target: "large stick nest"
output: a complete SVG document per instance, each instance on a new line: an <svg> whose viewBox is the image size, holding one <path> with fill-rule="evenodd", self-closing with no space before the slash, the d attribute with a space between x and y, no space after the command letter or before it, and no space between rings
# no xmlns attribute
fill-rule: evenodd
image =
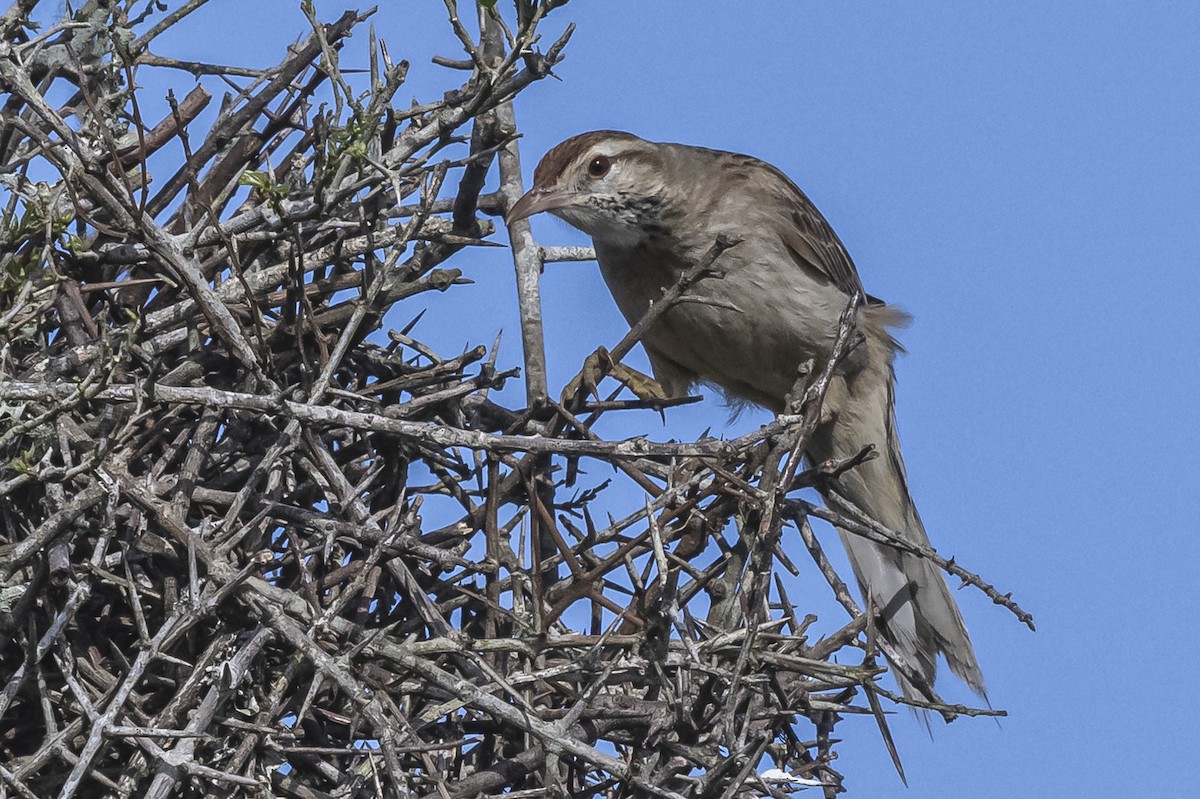
<svg viewBox="0 0 1200 799"><path fill-rule="evenodd" d="M198 5L134 20L121 5L93 2L61 26L37 32L26 24L36 2L19 2L0 18L0 177L7 195L0 240L0 781L14 797L575 795L721 797L781 793L810 781L830 796L842 788L831 735L845 713L874 713L888 742L873 629L826 561L807 519L817 514L869 536L888 533L786 496L859 461L801 471L797 454L818 413L824 374L800 382L794 413L739 441L605 441L593 429L602 416L676 404L618 362L632 342L592 359L560 403L539 395L539 358L527 356L530 407L505 408L488 395L513 377L485 346L446 358L383 319L418 317L426 291L452 291L464 278L447 263L494 232L492 220L519 192L510 100L553 67L568 37L538 47L537 30L554 4L517 2L512 28L485 11L481 43L450 16L468 54L468 81L423 106L393 107L407 68L370 35L367 74L355 85L338 67L343 42L364 17L351 13L321 24L267 71L178 62L153 50L156 37ZM784 589L795 570L779 543L786 524L852 615L819 639ZM143 119L134 86L145 69L180 75L181 96L162 119ZM186 74L218 76L235 88L214 117L208 91ZM534 275L549 250L526 247L516 266ZM611 483L577 485L581 466L614 471ZM484 178L499 159L503 191L481 196ZM591 508L611 496L639 498L613 514ZM945 560L940 563L999 599L990 587Z"/></svg>

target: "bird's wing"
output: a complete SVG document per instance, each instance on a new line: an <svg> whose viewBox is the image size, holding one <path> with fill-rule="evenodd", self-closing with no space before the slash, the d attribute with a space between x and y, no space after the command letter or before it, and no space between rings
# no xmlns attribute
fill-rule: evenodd
<svg viewBox="0 0 1200 799"><path fill-rule="evenodd" d="M786 217L776 220L785 249L796 264L811 274L815 274L834 285L846 294L865 293L855 266L848 252L830 225L810 199L779 169L758 159L754 159L759 167L765 170L773 180L769 181L780 203L774 204Z"/></svg>
<svg viewBox="0 0 1200 799"><path fill-rule="evenodd" d="M829 280L848 296L864 292L861 280L848 253L830 226L808 199L797 188L798 196L790 215L792 224L783 229L783 243L789 254L797 264L810 270L814 269Z"/></svg>
<svg viewBox="0 0 1200 799"><path fill-rule="evenodd" d="M684 173L686 178L694 181L698 175L718 176L722 179L713 204L733 223L732 230L758 229L779 235L784 254L814 280L835 286L848 297L861 292L871 305L883 305L882 301L865 294L862 283L851 257L833 229L813 203L789 177L776 167L754 156L677 144L664 144L658 146L675 161L674 168ZM757 209L756 224L747 225L746 208Z"/></svg>

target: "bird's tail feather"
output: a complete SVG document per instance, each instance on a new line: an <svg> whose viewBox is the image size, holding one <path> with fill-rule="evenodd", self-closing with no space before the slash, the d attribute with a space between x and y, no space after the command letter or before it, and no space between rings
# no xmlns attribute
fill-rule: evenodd
<svg viewBox="0 0 1200 799"><path fill-rule="evenodd" d="M952 671L980 696L986 698L984 680L968 633L956 603L939 569L927 559L839 530L864 597L879 615L882 635L902 657L914 680L905 676L903 667L893 669L904 696L931 700L938 654L944 654ZM929 546L929 541L910 494L896 431L893 403L894 378L891 363L896 347L882 327L867 333L867 365L855 374L832 382L825 403L829 418L814 437L809 453L813 460L850 458L868 444L874 444L880 455L848 471L840 477L836 492L825 498L837 510L838 493L871 518L911 543Z"/></svg>

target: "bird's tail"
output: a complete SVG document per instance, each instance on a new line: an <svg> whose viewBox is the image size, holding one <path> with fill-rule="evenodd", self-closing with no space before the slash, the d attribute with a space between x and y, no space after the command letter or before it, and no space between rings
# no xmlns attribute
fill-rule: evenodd
<svg viewBox="0 0 1200 799"><path fill-rule="evenodd" d="M874 444L879 456L844 473L826 500L836 510L839 494L880 524L910 542L928 546L929 540L910 494L896 431L892 359L899 348L884 327L896 321L885 316L886 306L863 319L867 363L853 374L833 380L824 405L828 418L815 435L809 453L813 461L852 457L868 444ZM967 629L941 572L927 559L839 530L864 597L880 618L880 632L904 660L915 679L906 678L901 667L892 669L906 698L931 699L938 654L943 653L952 671L980 696L985 698L985 685Z"/></svg>

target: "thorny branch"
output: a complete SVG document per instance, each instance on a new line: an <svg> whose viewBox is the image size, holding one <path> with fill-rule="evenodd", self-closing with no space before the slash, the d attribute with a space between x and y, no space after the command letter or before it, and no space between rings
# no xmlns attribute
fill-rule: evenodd
<svg viewBox="0 0 1200 799"><path fill-rule="evenodd" d="M163 32L186 28L206 0L161 4L85 2L71 18L39 30L31 21L39 0L19 0L0 16L0 701L0 792L22 797L147 796L453 797L570 795L693 797L772 796L812 784L829 797L842 790L833 733L846 715L872 714L892 747L879 699L901 701L881 685L874 630L822 553L810 517L899 547L905 544L846 505L831 511L790 496L798 487L829 486L872 454L802 469L800 454L839 356L799 378L791 412L739 439L668 442L606 437L609 414L662 410L690 400L623 390L644 385L621 362L649 326L698 279L719 279L722 239L621 343L590 364L560 403L547 380L537 278L547 262L588 260L587 248L543 247L522 224L508 230L518 277L527 407L507 407L500 389L521 371L500 366L496 345L442 357L413 333L427 291L452 292L468 281L453 260L463 249L496 246L493 222L523 190L513 98L559 63L573 28L568 24L544 51L541 37L563 1L479 3L476 27L447 0L447 41L467 58L435 57L457 85L434 101L396 106L408 70L370 30L365 54L347 43L370 15L351 12L324 23L308 3L295 21L309 32L267 70L183 60L165 51ZM788 596L802 543L851 619L824 637ZM1012 598L934 551L915 550L1032 624ZM147 119L156 100L136 85L151 69L178 83L158 119ZM917 702L948 717L1003 712ZM839 329L839 352L853 337L853 307ZM394 317L415 321L382 337L374 332Z"/></svg>

